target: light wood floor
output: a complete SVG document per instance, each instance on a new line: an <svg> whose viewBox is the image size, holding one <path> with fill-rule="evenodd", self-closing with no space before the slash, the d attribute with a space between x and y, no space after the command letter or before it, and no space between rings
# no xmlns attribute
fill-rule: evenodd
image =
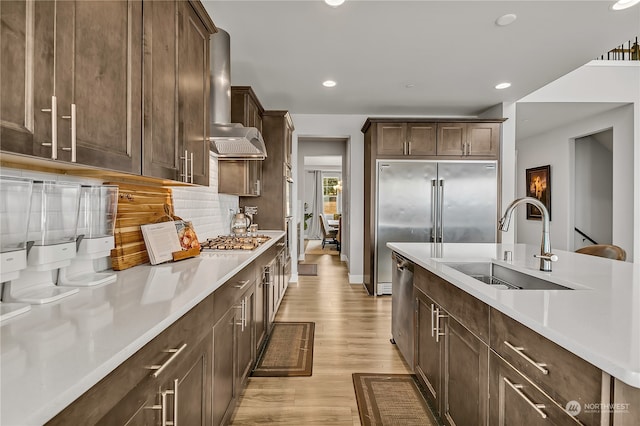
<svg viewBox="0 0 640 426"><path fill-rule="evenodd" d="M284 378L270 378L262 377L250 378L247 386L240 399L232 421L232 425L264 424L275 425L360 425L360 423L351 374L355 372L372 373L409 373L409 369L395 346L390 343L391 315L391 296L374 297L368 296L362 285L349 285L345 263L339 262L339 256L325 255L306 255L306 263L318 263L318 276L301 276L298 283L290 283L275 321L315 321L315 339L313 373L312 377Z"/></svg>

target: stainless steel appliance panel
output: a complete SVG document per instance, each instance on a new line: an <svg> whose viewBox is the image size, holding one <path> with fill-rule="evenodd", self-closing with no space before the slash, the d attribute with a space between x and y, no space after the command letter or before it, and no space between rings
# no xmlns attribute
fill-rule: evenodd
<svg viewBox="0 0 640 426"><path fill-rule="evenodd" d="M414 333L413 282L414 264L397 254L393 253L392 264L393 262L392 295L392 338L412 371L414 366L414 346L413 339Z"/></svg>
<svg viewBox="0 0 640 426"><path fill-rule="evenodd" d="M438 167L438 189L439 195L438 218L438 242L453 243L461 242L474 243L492 243L496 241L497 227L497 167L495 162L439 162Z"/></svg>
<svg viewBox="0 0 640 426"><path fill-rule="evenodd" d="M432 217L432 182L437 176L437 163L422 161L378 161L378 170L377 230L376 235L376 294L389 294L391 290L392 271L391 264L391 250L386 246L387 242L429 242L433 226Z"/></svg>

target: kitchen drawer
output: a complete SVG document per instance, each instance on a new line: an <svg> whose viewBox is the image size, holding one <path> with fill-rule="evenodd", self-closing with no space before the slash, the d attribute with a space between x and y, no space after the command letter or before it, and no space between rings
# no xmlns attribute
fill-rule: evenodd
<svg viewBox="0 0 640 426"><path fill-rule="evenodd" d="M422 268L416 268L414 276L414 285L421 290L465 327L485 343L489 344L489 306L434 274Z"/></svg>
<svg viewBox="0 0 640 426"><path fill-rule="evenodd" d="M139 350L50 421L47 425L94 424L109 412L122 401L129 401L128 393L138 395L131 400L133 405L143 393L137 390L154 388L160 381L165 379L182 359L189 356L207 333L211 333L213 322L213 297L209 296ZM146 368L151 365L166 365L166 368L161 371L156 380L153 376L154 371ZM173 354L166 350L178 349L184 346L184 349L177 354L173 360L169 361Z"/></svg>
<svg viewBox="0 0 640 426"><path fill-rule="evenodd" d="M544 425L574 425L579 424L578 420L567 413L547 395L508 364L492 351L490 351L489 368L489 425L525 425L529 426Z"/></svg>
<svg viewBox="0 0 640 426"><path fill-rule="evenodd" d="M603 376L601 370L509 317L494 309L491 309L491 338L490 347L502 357L551 396L558 403L564 407L568 401L578 401L581 405L602 402ZM586 413L582 411L578 416L579 420L586 424L600 424L600 413ZM608 386L605 382L605 386L608 392ZM608 394L604 399L608 401Z"/></svg>
<svg viewBox="0 0 640 426"><path fill-rule="evenodd" d="M252 262L231 278L214 292L213 313L213 323L217 323L220 318L234 305L239 301L247 289L252 285L254 285L257 277L256 270L256 263Z"/></svg>

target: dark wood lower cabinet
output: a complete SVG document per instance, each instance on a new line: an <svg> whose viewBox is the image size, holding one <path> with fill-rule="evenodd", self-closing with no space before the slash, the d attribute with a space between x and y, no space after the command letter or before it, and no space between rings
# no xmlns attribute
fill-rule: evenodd
<svg viewBox="0 0 640 426"><path fill-rule="evenodd" d="M483 425L487 416L488 394L488 346L470 332L453 318L449 317L444 322L444 394L442 399L444 404L443 415L445 421L451 425Z"/></svg>
<svg viewBox="0 0 640 426"><path fill-rule="evenodd" d="M433 406L440 409L441 405L440 401L441 395L441 371L442 345L434 339L433 328L433 320L432 309L435 305L433 301L423 293L416 289L414 293L416 305L416 317L415 340L414 344L415 350L414 358L415 362L414 370L419 380L428 392L428 396Z"/></svg>
<svg viewBox="0 0 640 426"><path fill-rule="evenodd" d="M579 422L564 410L523 376L493 352L491 352L489 368L491 372L489 384L489 425L526 425L530 426L543 425L575 425Z"/></svg>
<svg viewBox="0 0 640 426"><path fill-rule="evenodd" d="M219 425L230 418L235 405L236 391L234 368L236 355L236 347L234 344L234 334L236 318L236 310L233 306L215 325L213 329L213 349L215 355L213 361L213 425Z"/></svg>
<svg viewBox="0 0 640 426"><path fill-rule="evenodd" d="M419 379L425 387L429 398L445 423L451 425L481 425L486 423L487 414L488 346L463 326L420 290L414 289L416 307L415 371Z"/></svg>
<svg viewBox="0 0 640 426"><path fill-rule="evenodd" d="M277 308L279 298L268 299L269 289L279 289L281 298L287 286L274 285L277 281L272 273L272 285L266 285L263 275L266 265L274 265L277 254L275 246L237 274L137 352L50 421L48 425L98 424L103 426L176 424L194 426L224 425L230 422L238 397L255 363L257 351L267 335L267 301Z"/></svg>

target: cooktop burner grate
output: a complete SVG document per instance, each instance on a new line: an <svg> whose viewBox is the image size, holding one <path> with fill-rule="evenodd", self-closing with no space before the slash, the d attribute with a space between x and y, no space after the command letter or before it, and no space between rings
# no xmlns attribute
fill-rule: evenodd
<svg viewBox="0 0 640 426"><path fill-rule="evenodd" d="M221 236L214 238L210 238L205 241L200 243L203 250L252 250L258 247L271 238L265 235L258 235L254 237L248 236Z"/></svg>

